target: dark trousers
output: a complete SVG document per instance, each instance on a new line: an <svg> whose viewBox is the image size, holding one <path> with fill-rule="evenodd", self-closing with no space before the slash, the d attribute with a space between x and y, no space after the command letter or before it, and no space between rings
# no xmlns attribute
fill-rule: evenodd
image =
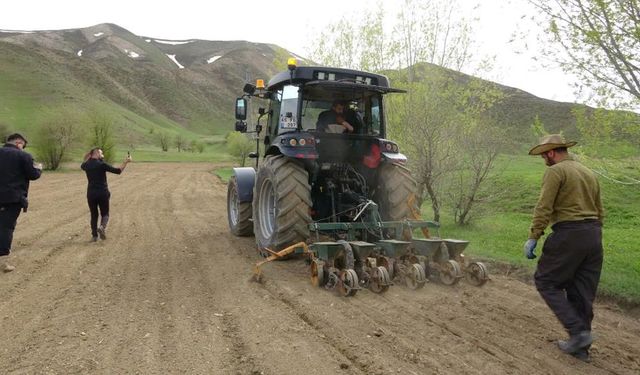
<svg viewBox="0 0 640 375"><path fill-rule="evenodd" d="M22 206L20 203L12 203L10 204L0 204L0 256L5 256L9 255L13 238L13 234Z"/></svg>
<svg viewBox="0 0 640 375"><path fill-rule="evenodd" d="M108 221L109 213L109 206L110 192L89 192L87 196L88 203L91 215L91 226L92 236L95 237L97 236L97 227L98 217L101 216L101 223L105 228Z"/></svg>
<svg viewBox="0 0 640 375"><path fill-rule="evenodd" d="M597 220L585 220L578 222L560 222L552 226L553 232L545 241L534 277L537 290L570 335L576 334L582 331L591 330L591 323L593 319L593 305L600 277L603 261L603 255L601 225Z"/></svg>

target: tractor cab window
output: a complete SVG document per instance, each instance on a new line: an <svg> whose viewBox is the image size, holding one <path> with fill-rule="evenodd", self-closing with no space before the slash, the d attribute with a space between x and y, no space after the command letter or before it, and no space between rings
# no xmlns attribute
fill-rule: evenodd
<svg viewBox="0 0 640 375"><path fill-rule="evenodd" d="M381 112L380 97L371 97L371 101L370 112L365 118L368 126L369 126L369 130L370 134L377 135L381 134Z"/></svg>
<svg viewBox="0 0 640 375"><path fill-rule="evenodd" d="M335 119L336 115L332 113L339 103L343 112L341 115L348 123L354 127L354 134L373 135L380 134L381 120L380 116L381 110L381 98L375 95L369 96L363 96L349 97L342 99L340 94L335 95L325 94L321 97L313 97L309 94L303 98L301 118L302 128L307 131L323 132L328 133L342 133L345 129L340 125L333 126L328 119Z"/></svg>
<svg viewBox="0 0 640 375"><path fill-rule="evenodd" d="M280 102L280 110L277 118L278 124L278 134L289 131L296 130L297 128L298 114L298 108L299 88L296 86L285 86L281 92Z"/></svg>

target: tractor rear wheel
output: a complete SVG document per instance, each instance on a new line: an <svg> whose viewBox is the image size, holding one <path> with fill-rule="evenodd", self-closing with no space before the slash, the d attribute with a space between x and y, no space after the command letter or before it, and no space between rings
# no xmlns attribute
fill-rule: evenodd
<svg viewBox="0 0 640 375"><path fill-rule="evenodd" d="M301 241L306 241L310 235L308 225L312 221L309 210L312 205L310 186L308 182L308 173L299 161L280 155L274 155L266 157L257 174L253 197L253 229L259 250L268 248L274 252Z"/></svg>
<svg viewBox="0 0 640 375"><path fill-rule="evenodd" d="M237 236L249 236L253 234L253 225L251 221L252 215L252 202L240 202L236 176L232 176L228 184L227 199L228 223L232 233Z"/></svg>
<svg viewBox="0 0 640 375"><path fill-rule="evenodd" d="M416 202L417 183L413 177L409 169L397 163L384 163L379 170L377 192L375 197L380 209L382 220L387 221L401 221L407 219L414 219L412 210L419 211Z"/></svg>

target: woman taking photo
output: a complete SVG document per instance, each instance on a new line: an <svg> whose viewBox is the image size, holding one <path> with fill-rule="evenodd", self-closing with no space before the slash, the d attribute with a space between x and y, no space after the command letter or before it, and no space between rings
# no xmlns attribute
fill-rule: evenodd
<svg viewBox="0 0 640 375"><path fill-rule="evenodd" d="M91 215L91 222L92 242L96 242L99 235L102 240L106 240L106 229L109 219L109 204L110 194L107 182L106 172L117 174L121 174L131 159L129 153L119 168L115 168L104 161L103 149L95 148L85 155L81 168L85 171L88 180L87 197L89 207ZM99 214L101 218L100 226L97 225Z"/></svg>

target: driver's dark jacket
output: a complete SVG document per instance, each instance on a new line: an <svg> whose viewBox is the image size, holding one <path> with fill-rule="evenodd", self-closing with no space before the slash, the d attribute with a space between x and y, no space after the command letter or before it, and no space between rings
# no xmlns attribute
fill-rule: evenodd
<svg viewBox="0 0 640 375"><path fill-rule="evenodd" d="M320 113L316 125L316 131L322 132L326 132L328 125L333 124L337 124L337 115L335 111L331 110L327 110ZM360 116L357 112L350 109L346 109L342 116L348 123L354 127L354 133L360 133L362 126L362 120Z"/></svg>
<svg viewBox="0 0 640 375"><path fill-rule="evenodd" d="M27 197L29 185L29 181L38 179L41 175L41 171L33 166L33 157L28 153L21 150L13 144L7 143L0 150L0 204L24 203Z"/></svg>

